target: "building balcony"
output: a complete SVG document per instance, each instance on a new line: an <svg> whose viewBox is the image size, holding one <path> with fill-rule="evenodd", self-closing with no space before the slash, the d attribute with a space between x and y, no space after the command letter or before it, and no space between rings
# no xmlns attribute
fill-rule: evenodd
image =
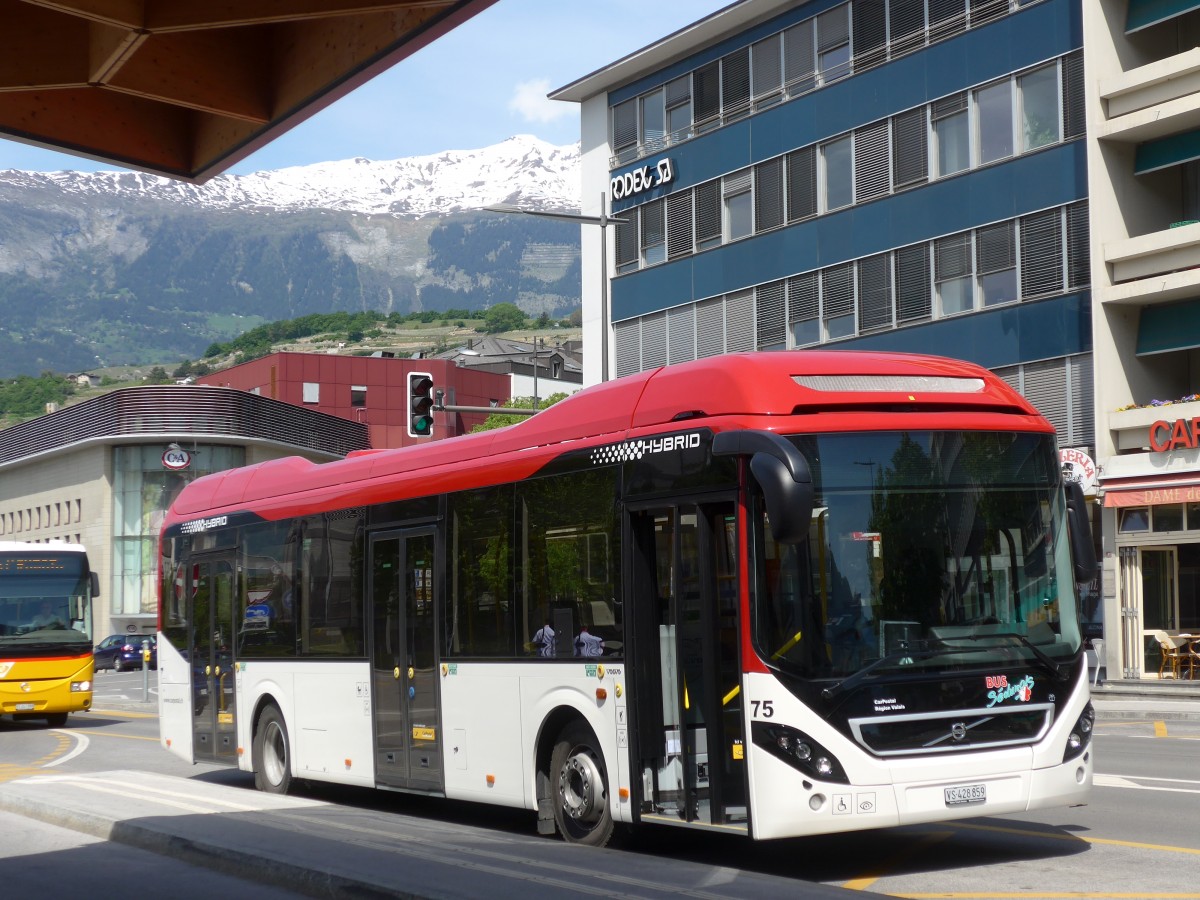
<svg viewBox="0 0 1200 900"><path fill-rule="evenodd" d="M1120 135L1127 129L1140 129L1147 126L1151 118L1158 119L1157 113L1145 112L1141 117L1134 114L1157 107L1175 105L1180 107L1175 111L1182 113L1200 93L1200 48L1193 48L1184 52L1137 68L1110 78L1101 79L1098 85L1108 118L1108 136ZM1177 129L1169 129L1152 136L1166 135Z"/></svg>
<svg viewBox="0 0 1200 900"><path fill-rule="evenodd" d="M1112 286L1100 286L1096 293L1100 303L1129 303L1145 305L1195 298L1200 288L1200 223L1193 222L1130 238L1104 243L1104 259L1112 274Z"/></svg>
<svg viewBox="0 0 1200 900"><path fill-rule="evenodd" d="M1200 401L1182 403L1172 403L1161 406L1146 407L1110 412L1107 416L1107 426L1114 436L1114 445L1118 451L1148 450L1150 446L1149 431L1152 424L1158 421L1174 422L1179 419L1189 420L1200 417Z"/></svg>

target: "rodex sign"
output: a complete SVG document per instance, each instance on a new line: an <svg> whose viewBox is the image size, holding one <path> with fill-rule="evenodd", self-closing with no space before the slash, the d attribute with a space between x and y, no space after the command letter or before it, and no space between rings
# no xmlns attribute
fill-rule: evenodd
<svg viewBox="0 0 1200 900"><path fill-rule="evenodd" d="M1149 427L1149 442L1151 450L1157 452L1165 452L1180 448L1195 449L1200 443L1200 417L1189 420L1183 419L1176 420L1172 423L1165 420L1156 421Z"/></svg>
<svg viewBox="0 0 1200 900"><path fill-rule="evenodd" d="M653 168L647 165L613 177L610 181L610 192L612 200L622 200L644 191L668 184L674 177L672 160L665 158L656 163Z"/></svg>

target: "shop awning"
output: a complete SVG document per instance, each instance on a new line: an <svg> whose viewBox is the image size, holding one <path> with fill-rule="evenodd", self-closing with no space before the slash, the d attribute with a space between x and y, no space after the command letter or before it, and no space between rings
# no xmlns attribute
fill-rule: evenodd
<svg viewBox="0 0 1200 900"><path fill-rule="evenodd" d="M1200 473L1190 472L1175 476L1149 476L1108 481L1102 485L1104 492L1104 506L1112 508L1200 502Z"/></svg>
<svg viewBox="0 0 1200 900"><path fill-rule="evenodd" d="M1200 0L1129 0L1125 33L1130 33L1185 14L1200 7Z"/></svg>
<svg viewBox="0 0 1200 900"><path fill-rule="evenodd" d="M1200 348L1200 299L1161 306L1148 306L1141 309L1139 320L1135 353L1140 356L1191 349Z"/></svg>

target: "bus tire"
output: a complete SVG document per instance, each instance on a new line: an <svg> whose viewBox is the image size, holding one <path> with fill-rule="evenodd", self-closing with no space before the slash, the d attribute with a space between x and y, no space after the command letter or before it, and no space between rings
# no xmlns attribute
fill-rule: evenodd
<svg viewBox="0 0 1200 900"><path fill-rule="evenodd" d="M60 728L66 726L68 719L68 713L64 712L48 714L45 717L48 727L55 728Z"/></svg>
<svg viewBox="0 0 1200 900"><path fill-rule="evenodd" d="M267 793L287 794L291 786L290 744L286 726L281 712L276 705L268 705L263 710L258 722L253 741L252 756L256 788Z"/></svg>
<svg viewBox="0 0 1200 900"><path fill-rule="evenodd" d="M603 759L597 748L597 741L589 728L581 722L573 722L565 727L558 737L551 758L550 776L555 820L559 832L567 842L602 847L608 843L614 831L614 824L609 806L607 779Z"/></svg>

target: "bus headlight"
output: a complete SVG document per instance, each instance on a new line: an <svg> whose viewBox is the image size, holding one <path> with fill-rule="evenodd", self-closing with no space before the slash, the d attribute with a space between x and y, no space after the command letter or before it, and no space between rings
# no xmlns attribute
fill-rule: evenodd
<svg viewBox="0 0 1200 900"><path fill-rule="evenodd" d="M1081 755L1090 743L1094 727L1095 713L1093 705L1089 702L1069 733L1063 759L1066 762Z"/></svg>
<svg viewBox="0 0 1200 900"><path fill-rule="evenodd" d="M788 726L753 721L752 726L752 739L755 744L810 777L828 782L850 783L844 770L834 755L806 734Z"/></svg>
<svg viewBox="0 0 1200 900"><path fill-rule="evenodd" d="M71 682L70 688L71 692L88 692L92 690L92 683L89 681L80 681L76 682Z"/></svg>

